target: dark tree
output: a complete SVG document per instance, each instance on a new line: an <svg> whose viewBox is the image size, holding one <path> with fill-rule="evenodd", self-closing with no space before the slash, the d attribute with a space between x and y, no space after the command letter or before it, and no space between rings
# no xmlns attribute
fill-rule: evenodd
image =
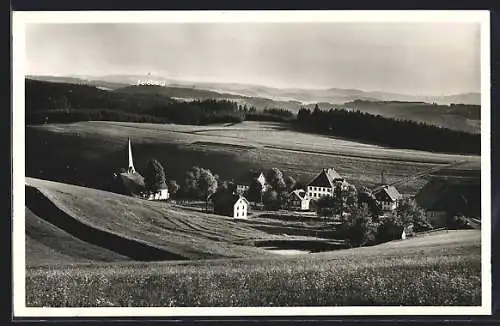
<svg viewBox="0 0 500 326"><path fill-rule="evenodd" d="M187 195L193 198L201 199L205 200L208 208L208 199L210 195L214 193L217 189L218 185L217 176L212 173L209 169L206 169L195 166L188 170L186 174L185 183L185 190Z"/></svg>
<svg viewBox="0 0 500 326"><path fill-rule="evenodd" d="M396 212L397 217L399 218L403 226L413 225L415 232L426 231L432 229L432 225L428 219L426 214L424 210L418 206L414 199L406 199L399 202Z"/></svg>
<svg viewBox="0 0 500 326"><path fill-rule="evenodd" d="M351 214L350 218L345 221L340 227L340 231L342 235L345 239L346 243L349 247L353 247L374 244L376 237L377 229L377 225L372 222L370 211L366 205L361 205Z"/></svg>
<svg viewBox="0 0 500 326"><path fill-rule="evenodd" d="M272 168L271 170L267 171L266 176L266 180L273 190L279 193L286 191L286 186L284 178L282 171L277 168Z"/></svg>
<svg viewBox="0 0 500 326"><path fill-rule="evenodd" d="M146 172L144 178L144 182L146 190L151 191L155 191L166 188L166 180L165 171L161 163L157 159L153 159L148 162L146 169Z"/></svg>
<svg viewBox="0 0 500 326"><path fill-rule="evenodd" d="M167 184L168 190L170 195L172 196L176 194L179 191L180 187L175 180L169 180Z"/></svg>
<svg viewBox="0 0 500 326"><path fill-rule="evenodd" d="M335 199L331 196L330 195L326 195L314 200L314 207L318 216L333 217L335 213L336 203Z"/></svg>
<svg viewBox="0 0 500 326"><path fill-rule="evenodd" d="M255 180L249 185L249 187L246 192L246 196L248 200L252 202L256 202L260 203L262 200L262 185L259 181Z"/></svg>
<svg viewBox="0 0 500 326"><path fill-rule="evenodd" d="M263 200L264 208L268 210L277 210L281 208L281 205L278 193L273 190L269 190L263 193Z"/></svg>

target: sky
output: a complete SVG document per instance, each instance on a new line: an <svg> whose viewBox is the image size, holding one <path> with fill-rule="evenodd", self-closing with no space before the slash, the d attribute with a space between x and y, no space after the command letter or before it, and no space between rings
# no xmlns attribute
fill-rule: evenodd
<svg viewBox="0 0 500 326"><path fill-rule="evenodd" d="M468 23L340 23L177 23L155 24L136 23L106 24L30 24L26 31L26 73L34 75L73 75L150 74L190 81L237 82L283 88L340 88L401 93L416 95L444 95L468 92L480 92L480 24Z"/></svg>

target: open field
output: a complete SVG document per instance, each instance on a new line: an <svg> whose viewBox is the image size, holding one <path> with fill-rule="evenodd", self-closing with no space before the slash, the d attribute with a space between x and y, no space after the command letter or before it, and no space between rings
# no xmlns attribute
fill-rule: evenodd
<svg viewBox="0 0 500 326"><path fill-rule="evenodd" d="M289 243L307 241L311 243L317 242L324 247L330 240L301 235L297 230L304 229L303 234L309 233L313 235L318 228L318 224L309 226L304 223L292 223L288 225L271 220L261 220L257 223L234 220L228 217L173 208L168 203L152 202L88 188L47 181L28 178L26 184L27 265L40 265L64 262L67 256L71 257L70 261L114 261L133 260L140 261L230 258L274 255L270 252L257 247L269 242L278 241ZM295 229L297 236L282 236L280 231ZM329 225L324 222L322 231ZM265 232L269 228L275 232ZM338 241L331 245L339 246Z"/></svg>
<svg viewBox="0 0 500 326"><path fill-rule="evenodd" d="M395 241L376 246L305 255L177 262L153 263L112 263L45 266L27 268L26 286L28 306L86 307L105 306L165 307L176 306L325 306L360 305L481 305L480 260L480 232L476 230L437 233L402 241Z"/></svg>
<svg viewBox="0 0 500 326"><path fill-rule="evenodd" d="M127 137L131 137L136 168L141 172L150 158L157 158L165 166L168 176L182 184L186 170L191 166L198 165L210 169L225 179L236 179L251 168L264 169L276 167L306 183L325 167L333 167L349 181L358 186L375 186L379 181L382 170L386 182L391 182L457 161L469 160L479 165L479 157L387 148L324 136L290 131L284 125L273 123L246 122L234 125L197 126L125 123L115 122L81 122L70 124L54 124L26 127L26 166L27 176L83 185L108 190L113 170L127 165L126 146ZM424 179L416 179L397 186L404 193L414 193L426 183Z"/></svg>

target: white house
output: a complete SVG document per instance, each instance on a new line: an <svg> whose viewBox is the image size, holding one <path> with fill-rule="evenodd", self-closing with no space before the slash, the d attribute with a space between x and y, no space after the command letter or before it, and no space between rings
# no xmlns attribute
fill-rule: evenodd
<svg viewBox="0 0 500 326"><path fill-rule="evenodd" d="M164 188L156 191L151 191L144 193L144 198L148 200L167 200L169 197L169 193L168 188Z"/></svg>
<svg viewBox="0 0 500 326"><path fill-rule="evenodd" d="M249 203L247 199L243 197L239 197L233 204L233 217L239 219L246 219L248 216L248 207Z"/></svg>
<svg viewBox="0 0 500 326"><path fill-rule="evenodd" d="M210 199L212 201L214 213L218 214L232 217L236 219L244 219L248 218L248 213L249 203L247 199L242 196L238 194L221 193L212 195Z"/></svg>
<svg viewBox="0 0 500 326"><path fill-rule="evenodd" d="M332 168L324 168L307 186L307 196L311 199L316 199L327 195L334 196L334 190L336 185L340 183L344 187L348 187L348 185L340 175Z"/></svg>
<svg viewBox="0 0 500 326"><path fill-rule="evenodd" d="M402 199L402 196L394 186L384 185L377 188L372 192L376 199L381 205L382 211L392 211L396 209L400 200Z"/></svg>

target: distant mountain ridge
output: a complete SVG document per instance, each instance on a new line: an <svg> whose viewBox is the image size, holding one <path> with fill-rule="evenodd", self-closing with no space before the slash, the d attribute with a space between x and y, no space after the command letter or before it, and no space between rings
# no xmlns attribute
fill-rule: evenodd
<svg viewBox="0 0 500 326"><path fill-rule="evenodd" d="M134 84L141 80L148 78L163 82L170 87L178 87L209 91L235 96L263 98L280 102L301 102L305 104L323 102L327 102L333 105L339 105L356 100L381 101L394 101L423 102L434 103L443 105L456 104L465 104L480 105L481 99L480 93L471 92L467 93L453 94L441 96L423 95L412 95L375 91L366 91L355 89L332 88L324 89L277 88L260 85L237 83L196 82L171 79L159 76L149 75L114 75L92 76L79 76L75 75L66 77L34 76L28 76L32 79L39 79L56 82L58 79L62 81L71 82L77 81L86 82L90 85L116 88Z"/></svg>
<svg viewBox="0 0 500 326"><path fill-rule="evenodd" d="M272 108L286 109L296 114L301 108L314 109L317 104L320 109L326 110L336 108L359 111L401 120L410 120L473 133L480 133L480 105L470 104L444 104L420 98L398 98L388 93L338 89L318 90L278 89L262 86L241 90L242 84L210 84L204 83L189 85L185 82L163 80L167 86L135 86L137 80L145 80L144 76L131 76L102 76L103 80L72 76L63 77L55 76L30 76L27 80L43 82L39 87L33 88L27 101L27 107L34 109L45 106L52 107L54 100L65 101L74 97L81 108L114 107L126 103L127 111L136 112L136 107L152 108L157 105L174 101L206 100L210 99L231 101L243 106L254 107L259 111ZM446 99L468 98L472 103L479 94L472 93L468 94L449 95ZM337 98L339 103L335 104L327 99ZM218 88L213 85L223 85L226 89ZM293 97L302 98L302 101L289 98ZM262 96L249 96L253 93ZM153 80L155 77L147 76ZM58 88L53 87L60 84Z"/></svg>

